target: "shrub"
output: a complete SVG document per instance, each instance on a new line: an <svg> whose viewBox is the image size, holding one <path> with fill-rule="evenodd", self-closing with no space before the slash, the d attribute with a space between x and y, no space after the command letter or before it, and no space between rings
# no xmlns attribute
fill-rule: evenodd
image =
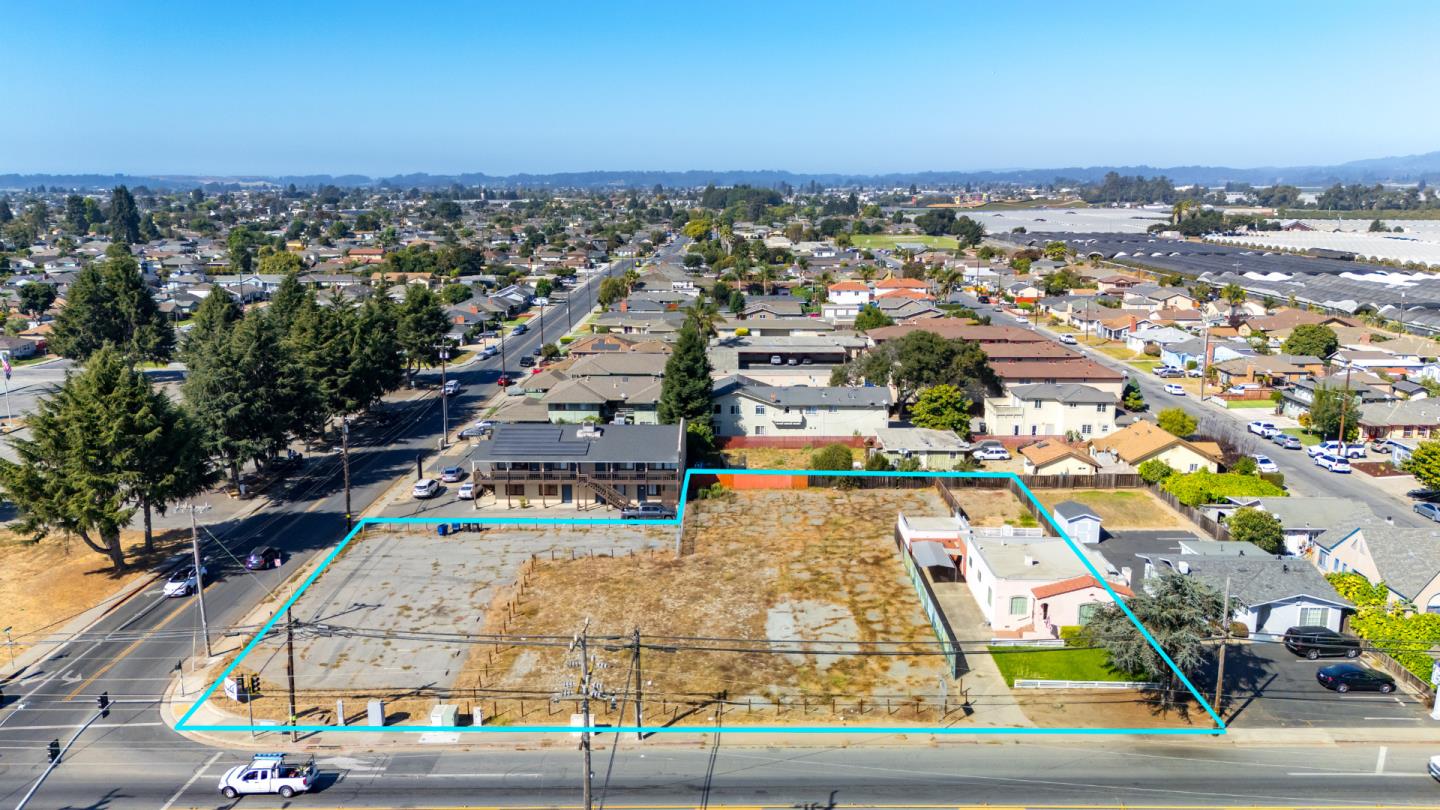
<svg viewBox="0 0 1440 810"><path fill-rule="evenodd" d="M734 334L738 337L744 337L750 335L750 330L746 327L737 327Z"/></svg>
<svg viewBox="0 0 1440 810"><path fill-rule="evenodd" d="M814 470L848 471L853 469L853 453L851 448L843 444L836 443L827 446L813 453L811 457L811 465Z"/></svg>
<svg viewBox="0 0 1440 810"><path fill-rule="evenodd" d="M1150 484L1157 484L1174 474L1175 470L1162 460L1158 459L1151 459L1141 464L1136 470L1144 481Z"/></svg>
<svg viewBox="0 0 1440 810"><path fill-rule="evenodd" d="M1088 638L1086 639L1083 632L1084 628L1080 625L1069 625L1059 627L1059 635L1065 646L1070 647L1082 647L1089 646Z"/></svg>
<svg viewBox="0 0 1440 810"><path fill-rule="evenodd" d="M1161 354L1161 348L1156 344L1146 344L1142 352L1147 356L1152 357L1159 357Z"/></svg>
<svg viewBox="0 0 1440 810"><path fill-rule="evenodd" d="M1203 471L1171 475L1160 484L1161 488L1187 506L1197 507L1203 504L1218 502L1230 497L1282 497L1288 495L1284 490L1261 478L1233 473L1214 473Z"/></svg>
<svg viewBox="0 0 1440 810"><path fill-rule="evenodd" d="M1226 519L1225 524L1233 541L1251 543L1272 554L1280 553L1283 548L1283 528L1280 520L1270 513L1256 509L1247 507L1236 510Z"/></svg>
<svg viewBox="0 0 1440 810"><path fill-rule="evenodd" d="M1230 467L1230 471L1238 474L1247 475L1255 475L1257 472L1257 463L1254 458L1247 456L1240 456Z"/></svg>
<svg viewBox="0 0 1440 810"><path fill-rule="evenodd" d="M1157 425L1163 430L1175 436L1183 438L1194 433L1198 426L1197 420L1186 411L1177 407L1161 410L1157 416Z"/></svg>

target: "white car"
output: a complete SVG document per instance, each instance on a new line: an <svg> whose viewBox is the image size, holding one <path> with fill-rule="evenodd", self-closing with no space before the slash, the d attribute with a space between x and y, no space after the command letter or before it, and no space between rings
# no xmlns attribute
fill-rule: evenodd
<svg viewBox="0 0 1440 810"><path fill-rule="evenodd" d="M1059 337L1059 342L1066 345L1077 345L1078 341L1073 335L1068 334L1064 334Z"/></svg>
<svg viewBox="0 0 1440 810"><path fill-rule="evenodd" d="M1351 465L1347 459L1341 457L1324 455L1326 462L1324 465L1331 473L1342 473L1347 474L1352 472Z"/></svg>
<svg viewBox="0 0 1440 810"><path fill-rule="evenodd" d="M448 380L445 384L443 390L444 395L448 397L459 393L461 386L460 382L457 380Z"/></svg>
<svg viewBox="0 0 1440 810"><path fill-rule="evenodd" d="M1280 472L1278 465L1266 455L1256 454L1251 456L1256 463L1256 468L1258 472L1265 473L1276 473Z"/></svg>
<svg viewBox="0 0 1440 810"><path fill-rule="evenodd" d="M1024 325L1028 325L1030 323L1030 319L1025 316L1021 315L1014 316L1016 321Z"/></svg>
<svg viewBox="0 0 1440 810"><path fill-rule="evenodd" d="M439 483L433 479L426 478L418 480L414 485L412 489L412 494L415 499L427 499L435 496L439 491Z"/></svg>
<svg viewBox="0 0 1440 810"><path fill-rule="evenodd" d="M163 596L170 598L187 596L197 591L197 579L195 573L195 567L191 564L175 570L167 580L162 589ZM208 573L202 564L200 570L202 579L207 577Z"/></svg>
<svg viewBox="0 0 1440 810"><path fill-rule="evenodd" d="M1186 396L1186 393L1183 387L1178 384L1172 383L1168 383L1163 386L1164 393L1176 396Z"/></svg>
<svg viewBox="0 0 1440 810"><path fill-rule="evenodd" d="M1332 455L1348 458L1366 458L1366 449L1362 443L1354 443L1343 445L1334 439L1319 443L1320 451Z"/></svg>
<svg viewBox="0 0 1440 810"><path fill-rule="evenodd" d="M532 304L539 306L548 306L550 303L549 299L545 297L538 297L533 299Z"/></svg>
<svg viewBox="0 0 1440 810"><path fill-rule="evenodd" d="M1262 421L1253 421L1247 424L1247 431L1265 438L1270 438L1280 431L1273 423Z"/></svg>
<svg viewBox="0 0 1440 810"><path fill-rule="evenodd" d="M457 490L457 499L466 500L475 498L474 481L466 481L461 483Z"/></svg>
<svg viewBox="0 0 1440 810"><path fill-rule="evenodd" d="M1440 755L1436 755L1431 757L1428 762L1428 771L1431 776L1436 779L1440 779Z"/></svg>
<svg viewBox="0 0 1440 810"><path fill-rule="evenodd" d="M1010 460L1011 454L1002 446L985 446L974 451L973 455L974 459L987 461L994 460Z"/></svg>

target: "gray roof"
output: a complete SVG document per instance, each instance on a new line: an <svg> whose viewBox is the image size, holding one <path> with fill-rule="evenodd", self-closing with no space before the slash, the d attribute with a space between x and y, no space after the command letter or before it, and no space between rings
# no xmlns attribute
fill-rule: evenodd
<svg viewBox="0 0 1440 810"><path fill-rule="evenodd" d="M1037 384L1013 386L1008 389L1015 398L1025 400L1059 401L1064 403L1091 404L1115 404L1116 396L1086 385L1073 383L1061 384Z"/></svg>
<svg viewBox="0 0 1440 810"><path fill-rule="evenodd" d="M889 388L880 386L860 387L850 387L770 386L740 375L731 375L716 382L712 395L717 397L735 393L782 407L830 406L856 408L869 408L888 407L893 401Z"/></svg>
<svg viewBox="0 0 1440 810"><path fill-rule="evenodd" d="M1092 517L1099 521L1099 515L1086 505L1076 501L1065 501L1055 505L1052 509L1053 514L1068 521L1082 517Z"/></svg>
<svg viewBox="0 0 1440 810"><path fill-rule="evenodd" d="M1378 403L1362 405L1360 420L1362 424L1379 426L1396 425L1434 425L1440 422L1440 400L1426 398L1405 400L1391 403Z"/></svg>
<svg viewBox="0 0 1440 810"><path fill-rule="evenodd" d="M1414 599L1440 572L1440 530L1429 528L1405 528L1383 525L1362 529L1366 547L1378 570L1380 577L1390 589L1409 599Z"/></svg>
<svg viewBox="0 0 1440 810"><path fill-rule="evenodd" d="M1340 525L1358 514L1369 513L1368 508L1352 499L1339 497L1298 497L1231 498L1235 502L1256 507L1275 516L1286 529L1298 529L1310 527L1322 529Z"/></svg>
<svg viewBox="0 0 1440 810"><path fill-rule="evenodd" d="M963 451L969 450L971 446L970 442L964 440L952 431L944 431L926 428L904 427L877 428L876 434L880 447L887 451L936 452Z"/></svg>
<svg viewBox="0 0 1440 810"><path fill-rule="evenodd" d="M1302 595L1336 605L1351 606L1351 602L1338 594L1319 571L1302 559L1265 556L1186 556L1165 558L1175 564L1184 563L1189 566L1190 575L1223 592L1228 579L1231 595L1247 607L1254 607Z"/></svg>
<svg viewBox="0 0 1440 810"><path fill-rule="evenodd" d="M490 440L477 445L470 459L479 462L499 462L564 461L584 463L631 462L680 464L684 438L682 425L607 425L600 427L600 436L586 437L576 435L582 426L530 424L497 424Z"/></svg>

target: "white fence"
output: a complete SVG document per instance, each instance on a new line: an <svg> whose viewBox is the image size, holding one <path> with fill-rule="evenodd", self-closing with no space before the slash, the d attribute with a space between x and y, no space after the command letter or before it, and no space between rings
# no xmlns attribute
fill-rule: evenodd
<svg viewBox="0 0 1440 810"><path fill-rule="evenodd" d="M1162 685L1157 682L1117 681L1080 681L1058 680L1024 679L1015 679L1013 688L1022 689L1153 689L1158 688Z"/></svg>

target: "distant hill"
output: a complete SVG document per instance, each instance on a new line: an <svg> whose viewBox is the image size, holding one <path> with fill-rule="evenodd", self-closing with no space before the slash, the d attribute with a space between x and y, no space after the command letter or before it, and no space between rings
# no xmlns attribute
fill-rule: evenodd
<svg viewBox="0 0 1440 810"><path fill-rule="evenodd" d="M464 186L559 188L651 187L657 184L669 187L748 184L769 187L785 183L797 187L815 183L825 186L858 186L877 187L1009 183L1036 185L1052 183L1060 178L1084 182L1097 181L1110 171L1124 175L1167 176L1177 185L1202 184L1215 187L1231 181L1264 186L1280 182L1303 186L1327 186L1335 183L1440 182L1440 150L1423 154L1358 160L1336 165L1244 168L1201 166L1152 167L1147 165L1074 167L972 171L933 171L874 175L835 173L798 173L781 170L601 171L496 176L482 173L464 173L452 175L410 174L376 178L360 175L237 176L86 174L0 174L0 189L26 189L41 186L68 189L102 189L122 184L160 189L188 189L198 186L218 190L270 185L309 188L329 184L344 187L436 188L457 184Z"/></svg>

